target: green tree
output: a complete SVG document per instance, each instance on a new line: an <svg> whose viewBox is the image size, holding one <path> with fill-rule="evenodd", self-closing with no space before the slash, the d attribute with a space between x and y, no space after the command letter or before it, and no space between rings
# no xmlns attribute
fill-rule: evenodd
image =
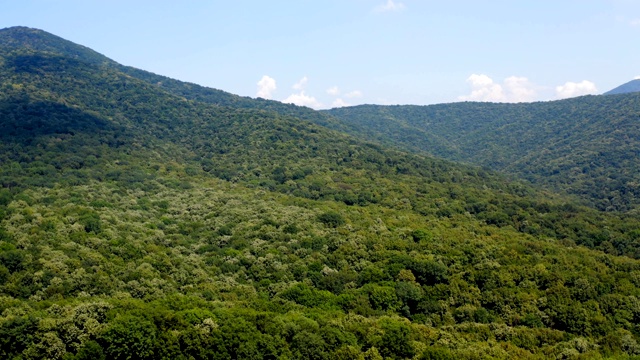
<svg viewBox="0 0 640 360"><path fill-rule="evenodd" d="M109 324L109 326L99 340L103 345L105 355L110 359L150 359L154 354L153 350L157 332L154 324L147 320L129 315L124 315L117 318Z"/></svg>
<svg viewBox="0 0 640 360"><path fill-rule="evenodd" d="M380 344L381 353L385 358L398 359L404 359L411 358L415 355L415 351L411 345L410 341L411 339L411 330L406 324L397 322L388 322L383 325L384 334L382 337Z"/></svg>

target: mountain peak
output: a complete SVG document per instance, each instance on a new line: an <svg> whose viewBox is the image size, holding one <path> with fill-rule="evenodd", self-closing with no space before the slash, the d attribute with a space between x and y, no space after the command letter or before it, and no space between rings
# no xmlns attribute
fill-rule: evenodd
<svg viewBox="0 0 640 360"><path fill-rule="evenodd" d="M631 81L630 81L615 88L603 94L606 95L623 94L627 93L640 92L640 79L635 79Z"/></svg>
<svg viewBox="0 0 640 360"><path fill-rule="evenodd" d="M9 27L1 29L0 30L0 36L6 36L7 34L12 35L30 35L28 34L38 35L47 34L52 35L42 30L34 28L32 28L24 26L15 26L13 27Z"/></svg>
<svg viewBox="0 0 640 360"><path fill-rule="evenodd" d="M0 47L1 51L11 51L28 49L53 53L78 59L90 63L99 64L113 61L101 54L81 45L72 42L42 30L23 26L17 26L0 29Z"/></svg>

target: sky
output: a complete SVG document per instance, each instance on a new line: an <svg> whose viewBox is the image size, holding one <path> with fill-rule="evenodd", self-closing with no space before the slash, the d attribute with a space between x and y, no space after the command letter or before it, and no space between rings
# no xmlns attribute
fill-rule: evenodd
<svg viewBox="0 0 640 360"><path fill-rule="evenodd" d="M41 29L95 50L120 63L163 75L244 96L266 98L321 109L362 104L414 104L421 105L466 101L516 102L545 101L604 92L640 76L640 0L259 0L187 0L183 1L147 0L0 0L0 27L25 26Z"/></svg>

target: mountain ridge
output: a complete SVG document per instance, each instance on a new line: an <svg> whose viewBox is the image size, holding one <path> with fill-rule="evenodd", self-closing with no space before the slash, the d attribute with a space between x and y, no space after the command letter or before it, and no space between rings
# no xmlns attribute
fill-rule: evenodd
<svg viewBox="0 0 640 360"><path fill-rule="evenodd" d="M0 44L10 49L23 44L32 49L70 56L97 65L107 66L144 81L152 85L163 89L173 94L192 100L205 102L221 106L238 107L250 109L257 109L276 112L297 117L344 131L344 125L325 115L310 108L287 104L272 100L239 96L222 90L206 87L193 83L184 82L133 67L122 65L111 59L86 47L74 43L39 29L24 27L12 27L10 28L0 29ZM8 41L15 42L14 38L20 40L13 44Z"/></svg>
<svg viewBox="0 0 640 360"><path fill-rule="evenodd" d="M640 79L634 79L615 88L609 91L604 93L603 95L609 95L624 94L628 93L639 92L640 90Z"/></svg>
<svg viewBox="0 0 640 360"><path fill-rule="evenodd" d="M632 139L640 133L636 119L640 113L640 96L635 93L607 96L588 96L550 102L516 104L460 103L423 106L378 106L372 105L328 110L326 112L348 124L347 131L356 136L418 153L427 153L447 159L485 167L510 174L553 189L577 195L587 203L601 210L633 211L640 203L640 190L635 185L639 179L634 169L640 144Z"/></svg>

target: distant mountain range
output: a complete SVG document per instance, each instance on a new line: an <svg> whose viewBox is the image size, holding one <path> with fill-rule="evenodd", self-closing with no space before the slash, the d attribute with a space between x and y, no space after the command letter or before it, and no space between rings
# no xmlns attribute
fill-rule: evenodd
<svg viewBox="0 0 640 360"><path fill-rule="evenodd" d="M624 94L627 93L640 92L640 79L636 79L631 81L617 87L603 94L606 95Z"/></svg>
<svg viewBox="0 0 640 360"><path fill-rule="evenodd" d="M588 96L557 101L519 104L459 103L424 106L385 106L367 105L329 110L324 112L343 121L342 129L358 137L411 151L463 162L510 174L553 189L577 195L587 203L602 210L625 211L636 209L640 204L640 138L640 92L607 96Z"/></svg>

